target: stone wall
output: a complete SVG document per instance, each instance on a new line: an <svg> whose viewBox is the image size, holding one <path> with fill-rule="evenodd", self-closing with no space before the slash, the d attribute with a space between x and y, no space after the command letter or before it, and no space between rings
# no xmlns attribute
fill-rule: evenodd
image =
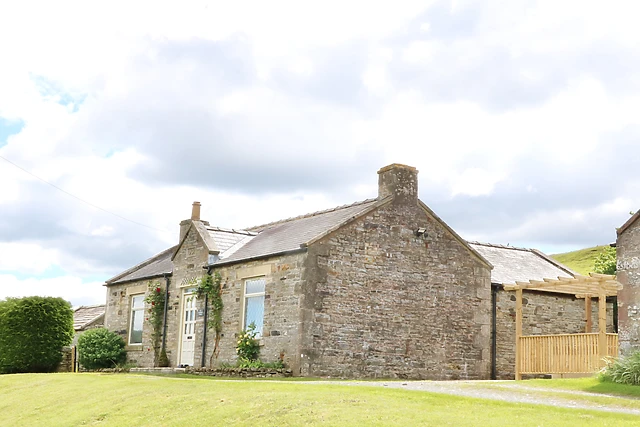
<svg viewBox="0 0 640 427"><path fill-rule="evenodd" d="M164 279L160 278L158 279L147 279L108 286L107 289L107 298L104 324L105 328L115 332L123 338L126 344L127 356L127 361L140 366L154 366L154 352L152 346L152 342L151 335L153 331L149 322L145 320L143 326L143 333L142 344L129 345L129 332L131 317L131 303L133 295L146 294L149 284L165 288ZM145 307L145 319L147 315L147 307Z"/></svg>
<svg viewBox="0 0 640 427"><path fill-rule="evenodd" d="M233 363L237 360L236 349L237 337L242 328L244 295L244 280L248 278L264 276L266 280L265 291L264 324L264 334L261 340L260 359L266 363L281 360L295 373L299 373L300 307L303 268L306 252L287 255L217 268L223 278L224 287L223 292L223 335L220 342L220 353L214 364ZM215 333L211 331L208 336L207 355L211 355L213 351Z"/></svg>
<svg viewBox="0 0 640 427"><path fill-rule="evenodd" d="M547 293L524 290L523 295L523 335L536 335L574 333L584 333L586 328L585 311L585 300L568 295ZM496 366L497 379L513 379L515 374L515 292L500 290L496 296L496 345L497 349ZM592 299L592 332L598 332L598 304L597 299ZM613 304L607 303L607 332L613 333Z"/></svg>
<svg viewBox="0 0 640 427"><path fill-rule="evenodd" d="M64 346L61 351L62 355L62 359L56 370L58 372L74 372L74 358L75 346Z"/></svg>
<svg viewBox="0 0 640 427"><path fill-rule="evenodd" d="M167 321L166 348L171 367L182 365L181 354L181 331L183 327L183 306L186 295L197 286L199 281L206 273L205 268L208 264L208 249L192 220L188 220L181 223L181 235L187 230L186 238L174 256L174 270L171 280ZM194 366L200 366L202 352L201 345L204 329L204 301L197 299L196 304L198 310L196 320Z"/></svg>
<svg viewBox="0 0 640 427"><path fill-rule="evenodd" d="M223 367L219 368L187 368L185 372L194 375L204 376L225 377L256 378L291 377L293 372L289 369L281 368L248 368Z"/></svg>
<svg viewBox="0 0 640 427"><path fill-rule="evenodd" d="M260 359L267 362L281 360L299 372L299 342L300 314L299 309L301 289L301 277L306 253L298 253L279 257L222 267L218 269L223 277L224 288L223 293L223 332L220 344L220 352L214 363L234 363L237 359L235 348L238 335L242 329L243 297L244 279L259 276L265 276L266 282L264 324L264 335L261 341ZM183 227L183 232L189 234L174 257L174 273L170 278L166 338L166 350L171 366L178 366L184 362L180 360L182 319L184 296L196 287L199 280L206 273L204 268L208 263L208 251L196 228ZM166 287L164 278L110 285L107 290L107 305L105 317L105 327L121 335L128 342L129 325L131 313L131 295L146 292L150 282L155 286ZM151 340L152 328L145 316L142 345L127 345L128 360L142 367L154 367L154 353ZM205 324L204 300L196 300L197 313L196 320L194 367L203 366L202 351ZM215 332L208 330L204 364L208 366L214 346Z"/></svg>
<svg viewBox="0 0 640 427"><path fill-rule="evenodd" d="M623 285L623 289L619 291L618 298L619 342L621 354L627 354L633 350L640 350L640 221L634 221L617 239L617 280Z"/></svg>
<svg viewBox="0 0 640 427"><path fill-rule="evenodd" d="M174 258L174 272L169 278L169 296L167 310L166 343L166 351L171 366L176 366L180 364L180 345L182 321L182 305L185 293L196 286L199 280L205 273L204 267L208 264L208 250L191 220L181 222L181 236L187 236ZM166 286L165 278L161 277L150 280L146 279L107 286L107 305L105 315L105 327L120 334L128 344L129 325L131 316L131 296L135 294L146 294L149 284L160 287L164 290ZM142 367L154 367L156 354L153 349L152 336L153 331L146 315L143 330L143 339L141 345L126 345L128 361ZM196 339L203 336L203 316L197 316ZM201 349L196 342L195 365L199 366L201 355ZM197 301L198 307L203 309L203 301Z"/></svg>
<svg viewBox="0 0 640 427"><path fill-rule="evenodd" d="M488 379L490 374L490 268L464 245L430 212L420 206L415 196L398 198L335 232L310 246L306 265L303 310L304 323L301 371L303 375L347 377L388 377L430 379ZM425 236L416 236L417 228L426 228Z"/></svg>

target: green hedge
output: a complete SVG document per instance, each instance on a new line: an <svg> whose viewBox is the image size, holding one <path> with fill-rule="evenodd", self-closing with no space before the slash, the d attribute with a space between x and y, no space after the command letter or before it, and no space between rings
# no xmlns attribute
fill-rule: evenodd
<svg viewBox="0 0 640 427"><path fill-rule="evenodd" d="M78 340L78 359L80 364L87 369L113 368L126 360L125 342L121 336L104 328L89 329L81 335Z"/></svg>
<svg viewBox="0 0 640 427"><path fill-rule="evenodd" d="M54 371L62 360L61 348L71 343L73 336L73 313L70 303L60 298L46 297L26 297L24 298L8 298L0 302L0 373L35 372L49 372Z"/></svg>

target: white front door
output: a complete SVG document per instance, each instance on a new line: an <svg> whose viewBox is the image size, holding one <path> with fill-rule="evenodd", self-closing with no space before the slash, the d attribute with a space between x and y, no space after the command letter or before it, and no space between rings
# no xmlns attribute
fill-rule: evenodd
<svg viewBox="0 0 640 427"><path fill-rule="evenodd" d="M182 337L181 350L180 365L186 365L193 366L194 362L195 346L196 306L196 297L192 294L185 294L183 297L182 307L183 305L183 314L182 319L183 323L182 328Z"/></svg>

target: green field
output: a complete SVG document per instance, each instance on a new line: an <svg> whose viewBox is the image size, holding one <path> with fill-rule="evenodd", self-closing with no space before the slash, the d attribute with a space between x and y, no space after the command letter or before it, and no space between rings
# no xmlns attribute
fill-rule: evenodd
<svg viewBox="0 0 640 427"><path fill-rule="evenodd" d="M128 374L25 374L0 376L0 426L66 426L89 425L112 426L200 426L291 426L314 425L343 426L416 426L423 425L446 426L603 426L640 425L640 418L633 415L494 401L380 387L336 385L326 381L313 383L261 381L226 381L197 378L160 377Z"/></svg>
<svg viewBox="0 0 640 427"><path fill-rule="evenodd" d="M598 255L607 245L598 246L559 254L551 255L552 258L579 273L585 275L593 271L595 259Z"/></svg>

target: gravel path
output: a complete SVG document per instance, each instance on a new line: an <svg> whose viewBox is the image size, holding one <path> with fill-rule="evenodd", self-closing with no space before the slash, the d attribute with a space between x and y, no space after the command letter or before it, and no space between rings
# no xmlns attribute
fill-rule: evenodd
<svg viewBox="0 0 640 427"><path fill-rule="evenodd" d="M577 391L538 388L521 385L511 381L409 381L405 382L393 381L343 381L321 382L316 381L303 383L318 385L322 384L331 385L382 387L431 392L469 397L521 403L547 405L561 407L633 414L640 415L640 410L616 405L615 400L623 403L627 400L637 400L635 399ZM606 396L611 398L612 404L606 405L579 399L583 396ZM566 394L566 398L555 395L551 396L547 393Z"/></svg>

